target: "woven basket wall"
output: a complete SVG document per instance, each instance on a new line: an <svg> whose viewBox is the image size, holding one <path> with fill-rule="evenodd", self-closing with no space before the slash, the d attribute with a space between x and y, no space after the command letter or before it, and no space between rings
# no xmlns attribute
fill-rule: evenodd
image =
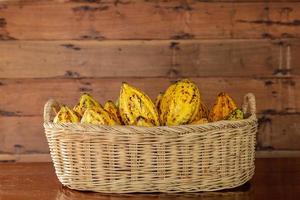
<svg viewBox="0 0 300 200"><path fill-rule="evenodd" d="M235 121L222 121L200 125L196 125L149 127L119 126L99 126L93 125L64 123L56 124L52 122L51 113L53 106L57 106L57 102L50 100L46 103L44 113L44 126L52 158L57 176L62 184L72 189L85 190L108 193L151 192L183 192L212 191L236 187L250 180L254 173L255 141L257 129L257 119L255 113L255 99L253 94L247 94L244 99L243 111L249 115L247 119Z"/></svg>

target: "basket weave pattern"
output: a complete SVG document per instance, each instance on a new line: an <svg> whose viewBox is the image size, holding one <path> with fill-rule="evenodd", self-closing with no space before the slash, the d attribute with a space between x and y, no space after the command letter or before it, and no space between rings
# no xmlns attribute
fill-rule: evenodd
<svg viewBox="0 0 300 200"><path fill-rule="evenodd" d="M255 113L255 100L254 95L249 93L244 97L243 112L251 114L247 119L235 121L222 121L200 125L196 125L149 127L119 126L100 126L83 124L61 123L56 124L51 121L52 108L58 104L51 99L46 103L44 113L44 126L52 158L57 176L61 183L72 189L93 191L109 193L150 192L184 192L211 191L236 187L250 180L254 173L255 139L257 128L257 121Z"/></svg>

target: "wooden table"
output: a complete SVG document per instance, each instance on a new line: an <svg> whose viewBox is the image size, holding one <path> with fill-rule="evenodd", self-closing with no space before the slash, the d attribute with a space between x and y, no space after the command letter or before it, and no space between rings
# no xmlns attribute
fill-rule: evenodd
<svg viewBox="0 0 300 200"><path fill-rule="evenodd" d="M125 194L121 195L115 194L104 194L88 192L80 192L72 190L62 186L58 181L55 175L52 163L0 163L0 200L75 200L83 199L86 200L136 200L140 199L147 200L157 199L164 200L188 200L197 199L214 200L218 199L227 200L249 200L254 199L269 200L282 199L286 200L291 199L300 199L300 158L265 158L256 160L256 172L254 178L248 183L238 188L230 190L218 192L191 193L177 194Z"/></svg>

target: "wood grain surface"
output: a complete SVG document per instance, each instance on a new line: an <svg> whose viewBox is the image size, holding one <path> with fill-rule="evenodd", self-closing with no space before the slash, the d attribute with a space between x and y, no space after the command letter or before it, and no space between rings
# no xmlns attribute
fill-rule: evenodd
<svg viewBox="0 0 300 200"><path fill-rule="evenodd" d="M280 75L286 68L286 46L290 45L293 50L293 64L299 62L300 58L297 58L296 54L300 53L299 44L297 40L273 41L263 39L259 40L179 40L147 41L38 41L9 41L0 43L0 56L3 60L0 64L0 78L22 78L77 77L170 77L178 76L201 77L211 76L215 77L242 76L240 77L267 76ZM280 60L282 69L279 71L279 64Z"/></svg>
<svg viewBox="0 0 300 200"><path fill-rule="evenodd" d="M138 0L130 1L91 1L87 0L73 1L44 1L33 0L29 1L20 1L9 3L6 1L2 2L0 16L0 38L4 40L62 40L77 39L90 40L99 40L150 39L211 39L272 38L278 38L282 37L287 38L293 37L298 38L300 34L299 17L300 3L296 2L282 3L270 2L266 3L262 2L217 2L213 3L209 2L191 1L187 2L178 0L172 1L142 1Z"/></svg>
<svg viewBox="0 0 300 200"><path fill-rule="evenodd" d="M96 200L154 200L158 199L163 200L194 200L198 199L209 200L263 200L267 199L292 200L300 198L300 162L299 158L265 158L263 159L256 159L255 168L255 174L251 181L240 187L232 189L215 192L186 193L172 194L157 193L135 194L105 194L89 192L81 192L69 189L61 185L55 175L53 167L51 163L12 163L0 164L0 199L11 200L79 200L83 199Z"/></svg>
<svg viewBox="0 0 300 200"><path fill-rule="evenodd" d="M0 122L1 120L0 127L0 154L25 154L49 153L49 149L43 127L43 119L40 117L0 117ZM2 158L3 161L7 158Z"/></svg>

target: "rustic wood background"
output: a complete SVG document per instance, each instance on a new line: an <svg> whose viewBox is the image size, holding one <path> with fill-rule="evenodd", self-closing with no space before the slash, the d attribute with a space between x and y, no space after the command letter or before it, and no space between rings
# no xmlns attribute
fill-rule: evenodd
<svg viewBox="0 0 300 200"><path fill-rule="evenodd" d="M43 105L50 97L70 105L75 104L81 92L90 92L102 102L108 99L114 100L117 96L121 82L126 81L142 89L153 98L173 81L183 77L191 77L198 85L206 102L211 106L218 91L226 91L240 103L245 92L253 92L256 96L260 127L258 135L258 155L265 156L299 155L300 145L300 39L300 3L294 0L285 1L247 0L238 1L226 0L213 1L185 0L71 0L20 0L6 1L0 0L0 161L49 161L49 151L43 130L42 119Z"/></svg>

